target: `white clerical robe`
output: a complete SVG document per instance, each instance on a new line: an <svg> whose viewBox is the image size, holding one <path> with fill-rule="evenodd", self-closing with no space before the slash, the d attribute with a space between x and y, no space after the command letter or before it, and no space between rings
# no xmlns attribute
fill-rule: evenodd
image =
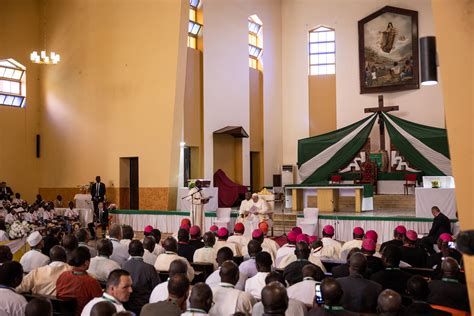
<svg viewBox="0 0 474 316"><path fill-rule="evenodd" d="M231 243L235 243L239 247L240 253L242 253L242 249L247 247L248 244L251 239L251 238L241 235L235 234L231 236L230 236L227 241Z"/></svg>
<svg viewBox="0 0 474 316"><path fill-rule="evenodd" d="M270 217L266 214L268 209L266 202L263 199L259 198L257 202L255 202L252 200L251 210L254 210L259 219L259 222L270 219L268 218Z"/></svg>
<svg viewBox="0 0 474 316"><path fill-rule="evenodd" d="M266 248L270 250L271 252L272 257L273 261L275 259L279 248L280 248L278 244L273 240L269 238L264 238L262 245L262 248Z"/></svg>
<svg viewBox="0 0 474 316"><path fill-rule="evenodd" d="M341 248L341 259L343 259L345 260L349 251L354 248L361 248L362 244L363 241L358 239L353 239L355 240L351 240L344 243Z"/></svg>
<svg viewBox="0 0 474 316"><path fill-rule="evenodd" d="M28 273L37 268L48 265L50 261L49 257L43 254L38 250L33 249L27 252L21 257L20 262L20 263L23 267L24 273Z"/></svg>
<svg viewBox="0 0 474 316"><path fill-rule="evenodd" d="M101 282L106 282L111 271L118 269L121 269L121 267L116 261L112 260L107 257L101 256L100 255L93 258L91 258L89 268L87 271L91 276Z"/></svg>
<svg viewBox="0 0 474 316"><path fill-rule="evenodd" d="M341 249L341 243L338 241L328 237L323 237L321 240L323 244L323 251L325 247L326 248L333 248L334 250L333 256L332 259L340 259Z"/></svg>
<svg viewBox="0 0 474 316"><path fill-rule="evenodd" d="M218 265L216 260L217 256L217 251L212 247L204 247L199 249L198 249L194 252L193 261L194 262L200 262L211 263L214 265L214 269L217 269Z"/></svg>
<svg viewBox="0 0 474 316"><path fill-rule="evenodd" d="M265 279L269 273L270 272L258 272L254 277L247 279L247 281L245 287L245 292L249 293L250 294L258 300L262 299L261 298L261 292L262 290L265 286Z"/></svg>
<svg viewBox="0 0 474 316"><path fill-rule="evenodd" d="M287 293L289 298L297 300L303 302L307 307L312 308L315 296L315 290L316 284L321 283L316 281L311 278L305 278L301 281L287 288Z"/></svg>
<svg viewBox="0 0 474 316"><path fill-rule="evenodd" d="M149 299L149 303L155 303L161 301L167 300L167 299L169 295L167 285L168 287L168 280L165 281L157 285L156 285L151 294Z"/></svg>
<svg viewBox="0 0 474 316"><path fill-rule="evenodd" d="M279 269L284 269L291 263L297 261L297 258L295 254L294 253L292 254L290 253L280 261L280 265L276 267ZM326 272L326 270L323 264L319 258L315 256L311 256L311 254L308 259L310 262L319 267L320 267L323 272Z"/></svg>
<svg viewBox="0 0 474 316"><path fill-rule="evenodd" d="M221 240L217 240L215 243L214 248L216 250L216 254L221 248L226 247L230 248L232 251L234 256L241 256L241 251L239 246L234 243L233 243L226 241Z"/></svg>
<svg viewBox="0 0 474 316"><path fill-rule="evenodd" d="M221 278L219 273L220 271L220 267L215 271L206 279L205 283L209 285L212 288L216 286L218 286L221 281ZM241 290L243 291L245 288L246 282L248 278L247 274L239 273L239 279L236 285L235 286L236 289Z"/></svg>
<svg viewBox="0 0 474 316"><path fill-rule="evenodd" d="M173 252L166 251L166 252L158 256L157 258L154 266L156 270L161 271L169 271L169 269L171 262L177 259L181 260L186 263L188 268L187 272L187 276L190 282L193 280L194 276L194 270L187 260L186 258L180 256Z"/></svg>
<svg viewBox="0 0 474 316"><path fill-rule="evenodd" d="M210 316L232 315L238 312L242 312L246 315L252 314L252 308L256 301L250 294L234 288L236 287L229 283L220 282L219 285L212 288L214 304L209 312Z"/></svg>
<svg viewBox="0 0 474 316"><path fill-rule="evenodd" d="M201 189L195 187L191 189L190 189L188 193L188 198L187 196L186 200L191 201L191 211L192 225L196 225L200 227L204 227L203 224L203 203L202 199L205 198Z"/></svg>
<svg viewBox="0 0 474 316"><path fill-rule="evenodd" d="M73 268L66 263L58 261L53 261L48 265L37 268L33 270L23 278L22 283L15 289L19 293L29 293L41 295L52 296L56 296L56 282L59 277L63 272L71 270Z"/></svg>
<svg viewBox="0 0 474 316"><path fill-rule="evenodd" d="M287 243L288 244L283 245L277 252L275 266L278 267L280 266L280 263L283 258L290 254L294 254L295 248L295 246L296 245Z"/></svg>

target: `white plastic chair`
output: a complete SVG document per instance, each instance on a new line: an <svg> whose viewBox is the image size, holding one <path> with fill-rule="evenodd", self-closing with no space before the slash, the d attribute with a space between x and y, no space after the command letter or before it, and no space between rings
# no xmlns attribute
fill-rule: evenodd
<svg viewBox="0 0 474 316"><path fill-rule="evenodd" d="M319 210L318 208L304 208L304 218L297 218L297 226L301 228L303 233L308 235L310 236L314 235L317 229L318 218Z"/></svg>
<svg viewBox="0 0 474 316"><path fill-rule="evenodd" d="M224 227L228 229L229 229L230 218L231 212L231 208L217 208L216 212L217 218L214 222L214 225L218 226L219 228Z"/></svg>

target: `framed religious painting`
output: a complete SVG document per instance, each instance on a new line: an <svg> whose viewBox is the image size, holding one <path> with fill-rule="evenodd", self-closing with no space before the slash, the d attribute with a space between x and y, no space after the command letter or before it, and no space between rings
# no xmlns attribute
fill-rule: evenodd
<svg viewBox="0 0 474 316"><path fill-rule="evenodd" d="M400 8L387 6L360 20L358 24L359 44L359 62L360 90L361 94L399 91L419 88L418 18L418 12Z"/></svg>

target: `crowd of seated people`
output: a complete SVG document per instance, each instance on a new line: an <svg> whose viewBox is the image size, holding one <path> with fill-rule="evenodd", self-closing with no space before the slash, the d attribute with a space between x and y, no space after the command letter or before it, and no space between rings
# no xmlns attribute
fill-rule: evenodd
<svg viewBox="0 0 474 316"><path fill-rule="evenodd" d="M402 226L394 227L394 240L378 245L378 232L357 227L353 231L353 240L343 243L335 239L335 228L329 225L322 228L322 237L304 235L298 226L286 234L286 243L281 246L268 236L264 226L253 231L250 238L244 237L244 226L238 223L231 229L214 227L202 234L199 226L191 226L189 219L183 219L176 234L162 239L160 230L149 226L144 227L144 238L139 240L131 226L111 224L108 237L91 242L88 230L84 228L61 235L54 229L43 235L37 231L30 234L26 240L31 250L25 253L19 262L14 262L10 248L0 245L0 315L50 315L54 309L48 300L61 300L74 303L70 315L157 315L448 315L469 315L469 304L460 254L452 245L453 237L448 233L439 234L433 253L427 250L419 239L417 233Z"/></svg>

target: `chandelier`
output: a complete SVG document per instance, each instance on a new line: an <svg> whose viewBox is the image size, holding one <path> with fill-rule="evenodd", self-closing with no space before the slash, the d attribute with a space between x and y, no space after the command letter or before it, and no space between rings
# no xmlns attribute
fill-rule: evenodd
<svg viewBox="0 0 474 316"><path fill-rule="evenodd" d="M46 51L41 51L38 55L37 51L33 51L30 55L30 59L33 63L40 64L57 64L60 60L60 55L55 53L56 52L51 52L49 56L46 53Z"/></svg>

